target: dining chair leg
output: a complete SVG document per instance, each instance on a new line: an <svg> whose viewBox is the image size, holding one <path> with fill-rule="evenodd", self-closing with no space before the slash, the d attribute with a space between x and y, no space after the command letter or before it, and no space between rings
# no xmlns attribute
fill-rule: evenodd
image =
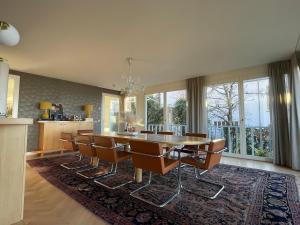
<svg viewBox="0 0 300 225"><path fill-rule="evenodd" d="M206 173L207 171L208 173L208 170L204 170L201 172L198 171L200 170L195 167L194 169L195 177L198 179L200 179L200 176Z"/></svg>
<svg viewBox="0 0 300 225"><path fill-rule="evenodd" d="M76 174L87 179L92 179L96 177L98 175L94 174L89 176L85 174L85 172L97 169L99 168L99 160L98 158L95 167L93 164L93 159L91 156L90 163L88 166L85 167L89 167L82 170L77 171Z"/></svg>
<svg viewBox="0 0 300 225"><path fill-rule="evenodd" d="M142 201L152 205L156 207L160 207L161 208L165 206L169 203L176 197L179 195L181 186L181 173L180 171L181 169L179 164L177 179L177 187L175 193L174 193L164 202L160 204L157 204L149 200L143 198L137 195L137 193L150 185L151 185L152 179L152 172L149 173L149 177L148 182L144 185L135 190L130 193L131 196Z"/></svg>
<svg viewBox="0 0 300 225"><path fill-rule="evenodd" d="M69 170L78 169L84 168L87 167L87 164L80 164L79 165L80 161L81 163L84 157L80 154L79 159L75 161L68 163L64 163L60 165L62 167Z"/></svg>
<svg viewBox="0 0 300 225"><path fill-rule="evenodd" d="M117 168L118 164L116 163L117 164L112 164L111 167L111 171L105 174L101 175L93 181L97 184L109 189L114 190L124 186L133 182L134 180L135 179L127 181L118 185L112 186L107 185L104 183L100 181L104 179L102 178L105 178L116 175L117 173Z"/></svg>
<svg viewBox="0 0 300 225"><path fill-rule="evenodd" d="M217 184L214 182L207 181L200 178L200 176L207 172L209 170L205 170L200 173L198 169L196 167L194 171L195 172L195 176L197 180L202 182L213 186L217 186L218 188L218 189L214 194L210 196L208 195L202 194L198 192L193 191L184 186L182 186L182 189L186 191L195 195L207 198L212 200L216 198L223 190L226 187L223 185Z"/></svg>

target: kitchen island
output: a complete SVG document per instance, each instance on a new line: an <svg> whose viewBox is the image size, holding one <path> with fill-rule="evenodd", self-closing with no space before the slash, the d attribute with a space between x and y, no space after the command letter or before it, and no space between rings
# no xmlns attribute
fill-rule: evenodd
<svg viewBox="0 0 300 225"><path fill-rule="evenodd" d="M33 119L16 119L0 118L0 225L10 225L22 221L23 217L24 199L25 165L25 155L27 147L27 126L33 123Z"/></svg>

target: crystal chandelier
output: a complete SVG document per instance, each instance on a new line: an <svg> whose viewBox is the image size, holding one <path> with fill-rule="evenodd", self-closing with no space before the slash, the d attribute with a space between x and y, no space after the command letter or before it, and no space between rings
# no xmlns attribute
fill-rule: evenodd
<svg viewBox="0 0 300 225"><path fill-rule="evenodd" d="M128 63L129 71L128 69L128 74L124 76L122 76L123 81L124 79L125 85L121 90L120 90L123 95L127 96L131 96L136 95L141 92L144 92L144 86L140 84L140 82L133 77L132 74L132 66L133 58L131 57L126 58L126 60Z"/></svg>

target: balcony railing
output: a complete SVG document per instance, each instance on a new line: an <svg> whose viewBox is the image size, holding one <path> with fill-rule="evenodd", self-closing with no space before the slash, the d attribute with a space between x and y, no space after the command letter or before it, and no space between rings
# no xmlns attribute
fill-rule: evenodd
<svg viewBox="0 0 300 225"><path fill-rule="evenodd" d="M271 131L269 126L265 127L245 127L246 153L248 155L253 156L272 157L271 138ZM212 139L225 138L226 142L227 152L231 153L240 154L241 152L240 148L241 146L240 126L236 123L232 125L226 125L222 123L215 123L208 126L208 137ZM178 136L184 135L187 131L187 125L165 124L148 124L147 129L156 132L165 130L169 131L173 131Z"/></svg>
<svg viewBox="0 0 300 225"><path fill-rule="evenodd" d="M247 155L267 157L271 157L272 153L271 130L269 126L265 127L255 126L251 127L249 126L245 128L246 152ZM239 154L241 153L240 148L241 144L240 135L241 130L239 125L235 125L213 124L208 126L208 136L212 139L225 138L226 142L227 152L232 153Z"/></svg>
<svg viewBox="0 0 300 225"><path fill-rule="evenodd" d="M182 136L183 134L184 136L187 131L187 125L183 125L169 124L148 124L147 129L148 130L157 132L160 131L171 131L175 133L175 135Z"/></svg>

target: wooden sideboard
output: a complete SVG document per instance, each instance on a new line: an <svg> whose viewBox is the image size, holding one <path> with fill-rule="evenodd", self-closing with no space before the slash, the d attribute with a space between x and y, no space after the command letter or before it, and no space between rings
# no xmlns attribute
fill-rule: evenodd
<svg viewBox="0 0 300 225"><path fill-rule="evenodd" d="M38 121L39 127L39 151L43 157L44 153L56 151L61 151L60 141L59 141L62 132L71 133L75 134L76 135L78 130L93 130L93 122L94 121L91 120L87 121Z"/></svg>
<svg viewBox="0 0 300 225"><path fill-rule="evenodd" d="M27 126L33 123L33 119L12 119L0 118L0 225L9 225L20 222L23 218L25 179L25 156L27 141Z"/></svg>

